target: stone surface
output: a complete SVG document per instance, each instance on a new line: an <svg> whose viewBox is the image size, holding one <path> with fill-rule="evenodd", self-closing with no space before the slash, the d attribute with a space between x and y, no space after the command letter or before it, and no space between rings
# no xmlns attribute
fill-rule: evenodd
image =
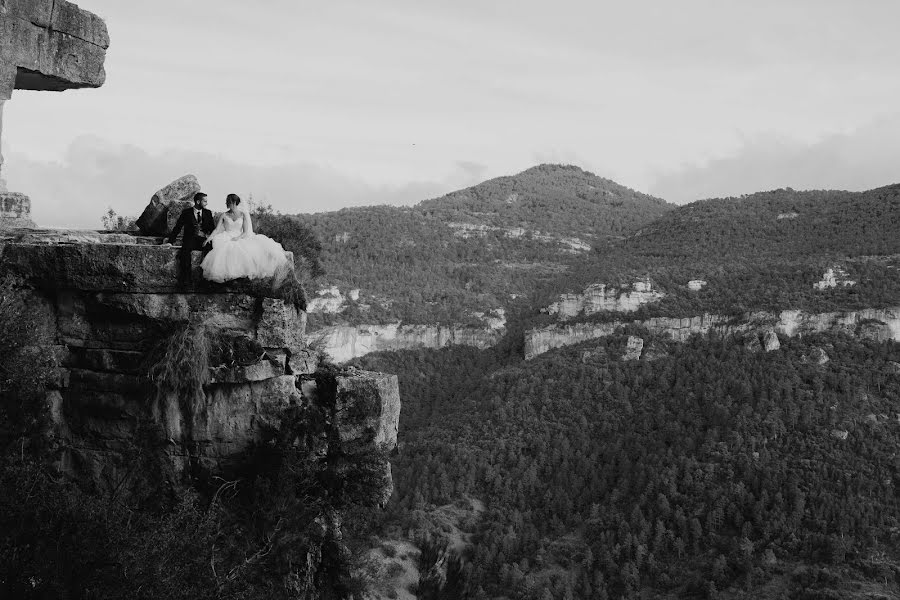
<svg viewBox="0 0 900 600"><path fill-rule="evenodd" d="M394 324L381 325L330 326L307 334L309 343L329 356L334 362L341 363L372 352L422 348L441 348L453 345L462 345L485 349L494 346L505 333L505 329L499 329L459 326L417 325Z"/></svg>
<svg viewBox="0 0 900 600"><path fill-rule="evenodd" d="M644 341L642 338L634 336L629 336L627 340L626 350L625 351L622 358L624 360L640 360L644 345Z"/></svg>
<svg viewBox="0 0 900 600"><path fill-rule="evenodd" d="M146 245L135 239L130 244L104 243L107 234L65 234L65 241L43 239L40 233L17 233L0 237L0 273L16 273L37 286L28 305L41 312L47 330L38 332L42 352L58 355L61 368L50 402L61 470L99 490L108 490L130 475L128 452L133 448L136 423L156 418L166 434L167 480L172 486L182 482L189 468L223 469L252 444L263 442L278 426L281 410L300 403L295 379L316 369L319 358L306 345L304 337L305 314L271 296L271 283L184 287L175 286L175 248ZM173 332L183 330L188 324L201 325L217 339L252 338L260 345L260 356L250 363L213 365L203 399L186 402L184 398L157 398L147 372L156 348Z"/></svg>
<svg viewBox="0 0 900 600"><path fill-rule="evenodd" d="M0 229L30 228L34 228L36 224L30 219L31 203L29 198L23 194L19 193L6 193L0 192Z"/></svg>
<svg viewBox="0 0 900 600"><path fill-rule="evenodd" d="M755 313L746 313L739 318L724 315L706 314L685 318L659 317L641 321L615 321L596 323L559 324L527 331L525 335L525 358L530 359L552 349L608 336L624 325L635 325L643 327L653 334L664 335L676 341L682 342L694 335L706 335L713 332L722 335L744 335L750 332L763 333L770 331L788 338L812 333L837 332L852 336L880 341L889 340L900 341L900 306L880 309L867 309L855 311L820 313L809 313L798 310L785 310L778 313L759 312Z"/></svg>
<svg viewBox="0 0 900 600"><path fill-rule="evenodd" d="M703 289L707 285L707 281L703 280L690 280L687 285L688 289L692 291L699 291Z"/></svg>
<svg viewBox="0 0 900 600"><path fill-rule="evenodd" d="M342 373L335 378L333 423L336 429L339 446L337 454L346 464L344 476L358 478L372 488L365 494L376 500L372 503L384 507L394 490L389 460L376 461L368 466L363 466L374 457L385 457L397 447L400 407L398 380L395 375L354 370L349 373Z"/></svg>
<svg viewBox="0 0 900 600"><path fill-rule="evenodd" d="M781 346L777 334L772 331L767 331L763 336L763 347L766 352L769 352L780 349Z"/></svg>
<svg viewBox="0 0 900 600"><path fill-rule="evenodd" d="M171 232L178 217L183 209L192 205L194 194L200 191L200 184L194 175L188 174L170 183L155 193L135 224L143 235L164 236Z"/></svg>
<svg viewBox="0 0 900 600"><path fill-rule="evenodd" d="M829 268L825 271L821 280L813 284L814 289L821 291L835 288L839 286L846 287L855 285L856 281L850 280L849 275L844 269L838 266L834 266Z"/></svg>
<svg viewBox="0 0 900 600"><path fill-rule="evenodd" d="M391 450L396 447L399 423L400 403L398 380L396 375L363 371L355 371L349 374L342 374L336 377L335 410L335 422L343 450L349 454L356 454L374 449Z"/></svg>
<svg viewBox="0 0 900 600"><path fill-rule="evenodd" d="M605 284L596 284L589 286L580 294L566 294L560 295L560 299L545 309L548 314L556 315L561 322L579 315L588 315L600 312L633 312L645 304L656 302L663 298L664 294L656 289L649 280L642 279L623 286L609 286Z"/></svg>
<svg viewBox="0 0 900 600"><path fill-rule="evenodd" d="M214 284L203 280L199 265L202 254L198 251L193 253L194 265L193 284L180 286L177 281L177 246L153 246L137 244L68 244L0 243L0 270L20 275L39 285L56 289L76 289L90 291L141 293L201 292L205 293L230 292L250 293L261 296L275 295L271 279L241 280L224 284ZM293 266L292 253L286 253L289 258L288 264Z"/></svg>
<svg viewBox="0 0 900 600"><path fill-rule="evenodd" d="M0 66L0 99L9 99L12 89L60 91L70 89L101 86L105 80L104 60L109 38L105 23L94 15L65 0L4 0L0 5Z"/></svg>

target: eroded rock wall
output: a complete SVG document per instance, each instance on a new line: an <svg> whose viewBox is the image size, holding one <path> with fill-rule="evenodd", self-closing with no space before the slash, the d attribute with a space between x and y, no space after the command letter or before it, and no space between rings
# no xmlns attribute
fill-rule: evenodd
<svg viewBox="0 0 900 600"><path fill-rule="evenodd" d="M713 332L724 335L742 334L753 331L764 333L772 332L789 337L811 333L837 331L867 339L900 341L900 307L841 312L811 313L799 310L786 310L779 313L761 312L747 313L738 318L723 315L707 314L684 318L659 317L643 321L616 321L597 323L560 324L528 331L525 335L525 358L529 359L553 349L611 335L620 327L627 325L639 325L656 334L666 335L677 341L686 341L691 335L705 335Z"/></svg>
<svg viewBox="0 0 900 600"><path fill-rule="evenodd" d="M302 382L315 378L319 358L305 343L305 314L275 296L271 281L239 282L227 285L205 284L197 272L192 286L177 285L176 248L148 244L144 238L88 232L30 232L0 239L0 272L20 276L35 286L30 305L43 315L44 330L39 333L40 351L56 355L60 365L58 380L48 397L52 425L49 433L56 447L61 471L105 494L144 484L135 453L148 452L167 486L188 486L199 474L216 475L237 467L251 449L278 437L286 414L296 427L298 418L328 424L328 430L318 431L323 469L330 468L329 457L340 456L349 465L366 454L379 455L396 446L399 400L396 377L353 371L337 376L341 384L329 393L304 394ZM201 395L165 390L150 379L150 365L160 360L160 349L169 336L189 326L210 336L252 350L211 363ZM385 474L382 487L368 492L372 504L383 503L391 488L389 463L385 457L379 464ZM338 406L354 406L337 418Z"/></svg>
<svg viewBox="0 0 900 600"><path fill-rule="evenodd" d="M471 346L480 349L486 349L497 344L506 331L502 328L425 325L406 325L395 323L386 325L342 325L325 327L309 334L309 342L336 362L341 363L373 352L412 349L437 349L455 345Z"/></svg>

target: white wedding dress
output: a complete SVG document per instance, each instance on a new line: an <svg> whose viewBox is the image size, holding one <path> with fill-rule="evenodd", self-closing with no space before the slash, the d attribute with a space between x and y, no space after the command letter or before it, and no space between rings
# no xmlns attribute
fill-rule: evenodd
<svg viewBox="0 0 900 600"><path fill-rule="evenodd" d="M286 264L288 260L281 244L262 234L255 234L252 229L252 224L249 214L240 213L238 218L233 220L227 212L221 215L216 228L213 232L208 243L212 244L212 250L206 255L201 264L204 278L219 283L244 277L254 279L272 277L280 267Z"/></svg>

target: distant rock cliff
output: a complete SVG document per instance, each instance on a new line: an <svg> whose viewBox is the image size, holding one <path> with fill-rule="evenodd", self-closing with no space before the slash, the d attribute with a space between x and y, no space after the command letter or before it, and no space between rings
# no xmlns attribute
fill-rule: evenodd
<svg viewBox="0 0 900 600"><path fill-rule="evenodd" d="M599 283L588 286L581 294L561 294L559 300L541 311L556 316L561 322L580 315L588 315L600 312L633 312L645 304L656 302L666 295L655 288L649 279L640 279L626 285L616 286Z"/></svg>
<svg viewBox="0 0 900 600"><path fill-rule="evenodd" d="M443 326L437 325L406 325L395 323L384 325L342 325L325 327L308 335L309 342L336 362L342 363L372 352L427 348L436 349L454 345L471 346L482 350L494 346L506 332L502 326L496 327Z"/></svg>
<svg viewBox="0 0 900 600"><path fill-rule="evenodd" d="M771 332L788 337L812 333L839 331L866 339L900 341L900 306L882 309L870 309L858 311L819 313L809 313L799 310L786 310L779 313L759 312L747 313L739 318L721 315L709 314L686 318L659 317L641 321L616 321L597 323L558 324L525 332L525 358L529 359L553 349L611 335L621 326L632 324L644 327L653 334L668 335L676 341L684 341L694 334L704 335L713 332L721 334L734 334L752 332ZM766 346L773 349L774 343L770 335L766 340Z"/></svg>
<svg viewBox="0 0 900 600"><path fill-rule="evenodd" d="M254 449L281 437L286 423L300 431L298 441L321 478L343 489L341 482L356 478L355 467L365 461L367 473L380 472L376 486L357 491L352 501L380 506L391 494L392 484L387 453L396 447L400 404L397 376L351 370L317 371L318 357L305 345L305 313L275 296L270 280L212 286L196 275L193 287L176 285L176 248L153 245L156 239L94 232L21 231L0 237L0 273L22 277L34 286L30 305L44 317L38 350L55 355L60 366L57 381L47 398L51 437L59 471L102 494L121 493L147 486L147 465L163 479L159 495L191 486L199 478L227 475L240 467ZM152 366L166 343L187 330L214 341L208 355L197 355L198 364L209 364L199 396L164 389L151 379ZM328 514L324 518L340 539L340 515ZM150 462L136 463L134 447L143 445ZM313 573L321 556L313 552L308 559ZM190 363L183 368L187 379Z"/></svg>

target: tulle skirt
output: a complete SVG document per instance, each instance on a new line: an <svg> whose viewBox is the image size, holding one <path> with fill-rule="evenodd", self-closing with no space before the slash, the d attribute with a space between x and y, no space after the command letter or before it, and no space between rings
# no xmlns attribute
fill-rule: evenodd
<svg viewBox="0 0 900 600"><path fill-rule="evenodd" d="M202 261L201 266L205 279L221 283L225 281L246 277L252 279L272 277L278 268L284 265L287 261L283 247L277 242L263 234L252 234L242 239L238 239L240 232L222 232L210 238L212 249Z"/></svg>

